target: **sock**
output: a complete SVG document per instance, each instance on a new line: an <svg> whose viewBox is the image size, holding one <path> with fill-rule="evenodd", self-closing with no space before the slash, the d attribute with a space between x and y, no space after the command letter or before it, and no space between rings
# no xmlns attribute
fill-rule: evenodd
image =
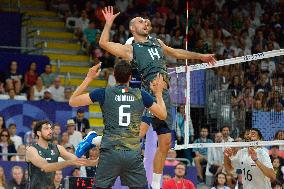
<svg viewBox="0 0 284 189"><path fill-rule="evenodd" d="M161 187L160 188L162 174L159 174L153 173L152 184L151 185L152 189L160 189Z"/></svg>

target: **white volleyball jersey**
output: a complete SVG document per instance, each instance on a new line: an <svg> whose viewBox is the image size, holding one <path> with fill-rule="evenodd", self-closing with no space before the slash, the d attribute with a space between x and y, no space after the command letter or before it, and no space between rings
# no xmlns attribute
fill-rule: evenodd
<svg viewBox="0 0 284 189"><path fill-rule="evenodd" d="M269 178L265 176L248 154L248 148L244 148L244 149L239 150L235 156L231 158L232 166L235 168L241 169L242 170L242 174L243 188L246 189L271 189L271 183ZM269 168L273 168L268 152L264 149L262 148L258 148L256 149L255 149L257 153L257 157L259 161L267 167Z"/></svg>

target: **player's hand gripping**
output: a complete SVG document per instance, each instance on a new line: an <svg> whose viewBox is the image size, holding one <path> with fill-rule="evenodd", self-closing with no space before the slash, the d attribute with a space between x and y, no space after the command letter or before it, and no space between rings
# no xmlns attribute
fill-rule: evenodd
<svg viewBox="0 0 284 189"><path fill-rule="evenodd" d="M98 78L100 74L100 69L99 69L101 65L101 63L98 64L90 68L87 74L87 78L91 79L92 80Z"/></svg>
<svg viewBox="0 0 284 189"><path fill-rule="evenodd" d="M158 73L156 78L150 83L150 88L153 92L155 94L162 94L164 87L164 81L162 75Z"/></svg>
<svg viewBox="0 0 284 189"><path fill-rule="evenodd" d="M200 59L205 62L209 63L211 65L215 65L216 61L214 57L214 54L202 54L201 58Z"/></svg>
<svg viewBox="0 0 284 189"><path fill-rule="evenodd" d="M224 151L224 155L230 158L233 154L233 152L232 148L225 148Z"/></svg>
<svg viewBox="0 0 284 189"><path fill-rule="evenodd" d="M119 12L115 14L113 12L113 6L108 6L107 8L106 6L104 10L102 10L102 13L106 21L106 24L112 25L112 24L114 20L120 13L121 12Z"/></svg>

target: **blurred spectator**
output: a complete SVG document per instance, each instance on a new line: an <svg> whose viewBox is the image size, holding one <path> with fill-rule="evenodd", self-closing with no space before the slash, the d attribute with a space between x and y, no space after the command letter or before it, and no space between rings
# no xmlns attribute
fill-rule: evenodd
<svg viewBox="0 0 284 189"><path fill-rule="evenodd" d="M68 152L74 154L75 154L75 149L74 145L73 145L69 143L68 143L64 145L64 147L67 151Z"/></svg>
<svg viewBox="0 0 284 189"><path fill-rule="evenodd" d="M59 170L55 172L54 181L54 189L63 189L62 182L61 184L63 177L62 172L63 171Z"/></svg>
<svg viewBox="0 0 284 189"><path fill-rule="evenodd" d="M67 119L67 123L66 128L67 126L67 132L69 136L69 143L73 145L76 149L77 147L77 146L81 141L82 140L82 136L81 132L75 130L75 125L76 127L75 123L73 119L69 119L68 121Z"/></svg>
<svg viewBox="0 0 284 189"><path fill-rule="evenodd" d="M38 65L34 62L33 61L30 65L29 70L25 73L24 80L25 88L26 86L28 90L36 84L36 81L38 77L38 74L36 69L38 68L36 66Z"/></svg>
<svg viewBox="0 0 284 189"><path fill-rule="evenodd" d="M211 179L216 177L218 174L222 172L223 168L224 161L224 157L223 153L224 149L223 147L217 147L215 148L208 148L208 161L206 171L206 184L209 185L213 184L213 180L211 180ZM217 132L219 133L215 133L215 143L219 143L223 142L223 136L221 132ZM208 174L208 178L207 176ZM212 176L213 174L213 178Z"/></svg>
<svg viewBox="0 0 284 189"><path fill-rule="evenodd" d="M0 134L0 153L5 153L3 154L12 153L17 153L15 146L13 142L10 138L10 137L9 133L7 129L3 129L1 133ZM4 155L0 157L3 159L2 160L6 161L11 159L12 155Z"/></svg>
<svg viewBox="0 0 284 189"><path fill-rule="evenodd" d="M72 89L69 87L65 87L64 90L64 100L63 101L65 102L69 102L69 100L72 94Z"/></svg>
<svg viewBox="0 0 284 189"><path fill-rule="evenodd" d="M113 41L116 42L123 44L125 43L128 38L129 34L128 30L125 30L125 27L123 25L119 25L119 27L114 36L113 37Z"/></svg>
<svg viewBox="0 0 284 189"><path fill-rule="evenodd" d="M184 143L184 136L185 136L184 132L185 116L185 107L184 105L180 105L177 109L177 119L176 124L177 122L176 134L178 142L183 143ZM192 142L194 138L194 129L190 118L189 133L188 132L189 140L191 142Z"/></svg>
<svg viewBox="0 0 284 189"><path fill-rule="evenodd" d="M264 111L264 108L261 101L259 100L255 100L254 103L254 111Z"/></svg>
<svg viewBox="0 0 284 189"><path fill-rule="evenodd" d="M120 12L122 13L126 11L129 3L129 0L115 0L115 4L119 11Z"/></svg>
<svg viewBox="0 0 284 189"><path fill-rule="evenodd" d="M222 173L218 173L216 176L213 186L211 189L220 189L218 188L222 189L220 188L225 189L231 189L227 186L226 185L227 181L226 176L226 174Z"/></svg>
<svg viewBox="0 0 284 189"><path fill-rule="evenodd" d="M69 140L69 136L67 132L63 132L61 137L61 141L58 143L63 146L66 144L68 144Z"/></svg>
<svg viewBox="0 0 284 189"><path fill-rule="evenodd" d="M50 90L51 89L45 89L44 92L43 99L42 97L41 101L46 102L54 102L54 100L52 96L52 94Z"/></svg>
<svg viewBox="0 0 284 189"><path fill-rule="evenodd" d="M31 89L30 96L30 100L40 100L42 99L44 95L45 87L43 84L42 79L41 77L38 77L36 81L36 83Z"/></svg>
<svg viewBox="0 0 284 189"><path fill-rule="evenodd" d="M165 182L173 178L168 174L164 174L166 175L163 175L162 180L162 186L163 186Z"/></svg>
<svg viewBox="0 0 284 189"><path fill-rule="evenodd" d="M2 72L0 72L0 94L4 94L5 92L5 86L4 88L5 82L5 74Z"/></svg>
<svg viewBox="0 0 284 189"><path fill-rule="evenodd" d="M245 79L248 80L249 80L254 84L256 84L258 78L258 74L259 72L257 66L254 62L253 62L249 64L249 68L246 73L245 75ZM257 92L257 90L253 90L256 92Z"/></svg>
<svg viewBox="0 0 284 189"><path fill-rule="evenodd" d="M228 89L232 90L232 95L236 97L240 95L238 94L241 94L242 90L242 84L239 76L235 75L233 78L232 83L229 85Z"/></svg>
<svg viewBox="0 0 284 189"><path fill-rule="evenodd" d="M99 158L99 152L100 154L99 147L94 147L90 149L89 152L89 159L92 160L97 160L95 159ZM87 166L86 169L86 176L89 177L94 177L96 173L96 166Z"/></svg>
<svg viewBox="0 0 284 189"><path fill-rule="evenodd" d="M52 139L52 144L58 145L59 143L59 141L55 138Z"/></svg>
<svg viewBox="0 0 284 189"><path fill-rule="evenodd" d="M272 187L272 189L283 189L283 183L279 182L281 181L276 180L274 181L273 181L271 185Z"/></svg>
<svg viewBox="0 0 284 189"><path fill-rule="evenodd" d="M234 141L234 139L230 137L230 127L226 125L221 128L222 138L222 142L230 142Z"/></svg>
<svg viewBox="0 0 284 189"><path fill-rule="evenodd" d="M240 97L242 101L243 99L246 111L252 111L253 105L254 100L252 96L250 96L250 90L249 88L245 88L243 93Z"/></svg>
<svg viewBox="0 0 284 189"><path fill-rule="evenodd" d="M180 29L176 29L175 33L174 31L174 36L172 37L170 42L170 46L174 48L182 48L183 42L183 36L181 34Z"/></svg>
<svg viewBox="0 0 284 189"><path fill-rule="evenodd" d="M152 25L161 27L165 26L166 22L166 17L159 12L156 12L151 21Z"/></svg>
<svg viewBox="0 0 284 189"><path fill-rule="evenodd" d="M81 16L79 19L79 26L80 32L82 32L87 28L90 21L89 21L87 13L84 9L83 11L82 9Z"/></svg>
<svg viewBox="0 0 284 189"><path fill-rule="evenodd" d="M270 90L271 92L271 85L269 84L269 80L266 74L262 73L261 75L260 73L260 78L255 87L255 91L259 92L257 91L260 89L264 90L264 93L267 95Z"/></svg>
<svg viewBox="0 0 284 189"><path fill-rule="evenodd" d="M56 77L54 80L53 85L48 88L48 89L52 95L52 99L56 101L60 102L64 101L64 88L65 87L61 86L61 82L60 77Z"/></svg>
<svg viewBox="0 0 284 189"><path fill-rule="evenodd" d="M71 175L74 177L80 177L81 173L80 168L77 167L73 169Z"/></svg>
<svg viewBox="0 0 284 189"><path fill-rule="evenodd" d="M8 91L8 95L1 95L1 99L5 99L16 100L27 100L26 96L22 95L17 95L14 89L9 89Z"/></svg>
<svg viewBox="0 0 284 189"><path fill-rule="evenodd" d="M1 165L0 167L0 189L5 189L7 185L6 182L5 171L3 167Z"/></svg>
<svg viewBox="0 0 284 189"><path fill-rule="evenodd" d="M17 155L11 157L11 161L24 162L27 160L25 158L26 146L22 144L18 146L17 151Z"/></svg>
<svg viewBox="0 0 284 189"><path fill-rule="evenodd" d="M6 127L5 120L4 116L0 115L0 133L2 130L3 129L7 128Z"/></svg>
<svg viewBox="0 0 284 189"><path fill-rule="evenodd" d="M278 130L275 135L274 138L274 140L284 140L284 130ZM284 153L284 145L280 145L282 146L279 146L279 150L283 151Z"/></svg>
<svg viewBox="0 0 284 189"><path fill-rule="evenodd" d="M96 44L94 44L96 41L96 36L99 31L99 30L95 28L96 26L94 22L91 22L89 23L87 28L83 30L83 36L84 46L87 50L88 53L91 52L91 46Z"/></svg>
<svg viewBox="0 0 284 189"><path fill-rule="evenodd" d="M280 152L279 150L279 146L272 146L270 150L270 158L272 163L274 159L277 158L280 160L280 165L283 166L284 166L284 157L282 157Z"/></svg>
<svg viewBox="0 0 284 189"><path fill-rule="evenodd" d="M55 123L53 126L53 140L57 140L59 144L60 142L61 144L61 125L59 123Z"/></svg>
<svg viewBox="0 0 284 189"><path fill-rule="evenodd" d="M53 84L56 77L56 74L52 73L52 66L51 64L47 64L46 66L45 64L45 72L40 75L41 78L44 86L48 87Z"/></svg>
<svg viewBox="0 0 284 189"><path fill-rule="evenodd" d="M84 117L84 110L80 108L77 111L76 117L71 118L74 120L75 124L75 130L78 131L82 132L83 135L87 134L89 132L90 128L90 124L88 119Z"/></svg>
<svg viewBox="0 0 284 189"><path fill-rule="evenodd" d="M198 175L198 180L200 183L204 182L204 167L206 167L208 159L207 154L208 156L208 149L206 148L196 148L192 151L196 153L195 154L194 162L197 169ZM207 138L209 133L208 130L208 128L204 127L202 127L200 131L200 137L193 142L196 143L213 143L213 141L212 140Z"/></svg>
<svg viewBox="0 0 284 189"><path fill-rule="evenodd" d="M16 94L19 94L22 89L22 82L23 76L19 73L18 72L18 63L16 61L12 61L10 65L10 70L6 75L5 80L6 78L6 88L8 92L10 89L14 89Z"/></svg>
<svg viewBox="0 0 284 189"><path fill-rule="evenodd" d="M276 175L276 179L280 181L282 183L284 182L283 173L281 169L282 167L280 163L280 159L278 158L274 158L272 162L273 168L274 170Z"/></svg>
<svg viewBox="0 0 284 189"><path fill-rule="evenodd" d="M176 131L177 143L180 144L184 144L184 139L185 135L184 131L185 119L185 107L184 105L180 105L177 109L176 124ZM194 139L194 130L191 118L189 118L189 131L188 135L189 139L189 142L192 143ZM183 157L187 159L191 162L192 162L192 149L184 149L182 150L183 154Z"/></svg>
<svg viewBox="0 0 284 189"><path fill-rule="evenodd" d="M168 16L167 14L166 24L165 26L167 30L167 32L171 34L172 35L174 34L170 31L174 31L180 27L179 16L175 14L172 10L173 9L169 9Z"/></svg>
<svg viewBox="0 0 284 189"><path fill-rule="evenodd" d="M110 54L111 53L105 52L100 58L99 56L99 60L101 63L101 76L106 80L108 80L109 76L109 75L113 73L113 70L115 62L115 57Z"/></svg>
<svg viewBox="0 0 284 189"><path fill-rule="evenodd" d="M175 150L171 149L168 151L167 157L168 159L165 160L165 166L175 166L180 162L174 158L178 157L177 156L177 154Z"/></svg>
<svg viewBox="0 0 284 189"><path fill-rule="evenodd" d="M25 189L26 187L26 183L24 177L24 172L22 167L16 165L12 167L12 181L11 179L8 183L8 185L7 189Z"/></svg>
<svg viewBox="0 0 284 189"><path fill-rule="evenodd" d="M16 150L17 149L19 145L23 144L22 138L20 136L16 135L17 130L16 125L17 124L12 123L10 125L9 123L8 129L10 137L10 138L13 142L15 146Z"/></svg>
<svg viewBox="0 0 284 189"><path fill-rule="evenodd" d="M195 187L193 183L191 181L184 178L186 173L186 166L185 164L180 162L180 163L176 165L175 170L175 176L171 179L168 180L163 183L163 189L195 189Z"/></svg>
<svg viewBox="0 0 284 189"><path fill-rule="evenodd" d="M32 130L27 131L24 136L24 142L26 145L30 145L35 142L35 138L33 130L37 122L36 120L32 120L31 124L31 128L30 129Z"/></svg>

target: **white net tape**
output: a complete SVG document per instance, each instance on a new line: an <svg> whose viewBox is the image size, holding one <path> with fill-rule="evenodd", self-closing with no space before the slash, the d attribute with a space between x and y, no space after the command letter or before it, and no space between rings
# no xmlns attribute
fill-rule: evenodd
<svg viewBox="0 0 284 189"><path fill-rule="evenodd" d="M202 70L206 69L219 67L229 65L252 61L269 58L284 55L284 49L279 49L281 50L276 50L259 53L250 55L247 55L239 57L223 60L217 61L217 63L216 64L212 66L207 63L203 63L192 65L187 66L188 68L187 70L185 66L176 67L175 71L168 74L171 74L175 72L178 74L179 73L187 72L188 78L187 76L188 81L190 78L189 74L191 71ZM184 126L185 134L185 144L181 145L175 145L175 149L177 150L191 148L198 148L219 147L238 147L259 146L284 145L284 141L263 141L247 142L213 143L202 143L188 144L188 140L189 136L188 137L189 126L188 122L186 121ZM185 115L187 121L189 117L190 117L190 113L189 111L185 111L186 117ZM189 110L189 97L188 95L187 100L187 105L188 107L185 109ZM187 91L189 91L189 87L187 85ZM189 95L189 92L185 94Z"/></svg>
<svg viewBox="0 0 284 189"><path fill-rule="evenodd" d="M175 151L176 150L191 148L204 148L221 147L242 147L259 146L266 146L283 145L284 147L284 140L276 140L272 141L260 141L242 142L234 142L216 143L196 143L190 144L178 145L175 147Z"/></svg>

